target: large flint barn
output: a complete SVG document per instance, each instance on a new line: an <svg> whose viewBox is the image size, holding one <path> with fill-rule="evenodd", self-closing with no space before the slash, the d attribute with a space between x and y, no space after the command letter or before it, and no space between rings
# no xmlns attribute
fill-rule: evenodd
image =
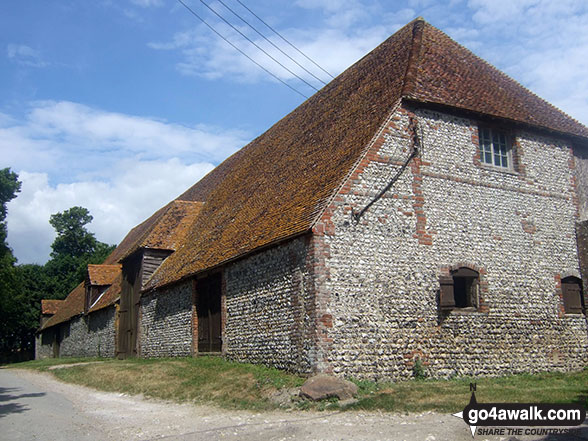
<svg viewBox="0 0 588 441"><path fill-rule="evenodd" d="M588 364L588 332L583 281L588 277L588 129L479 58L422 19L409 23L255 140L234 154L188 190L132 230L103 264L89 267L86 281L71 293L38 333L37 357L82 355L158 357L218 354L231 359L260 363L303 373L326 372L359 378L396 379L410 377L416 360L420 360L428 375L438 377L581 369Z"/></svg>

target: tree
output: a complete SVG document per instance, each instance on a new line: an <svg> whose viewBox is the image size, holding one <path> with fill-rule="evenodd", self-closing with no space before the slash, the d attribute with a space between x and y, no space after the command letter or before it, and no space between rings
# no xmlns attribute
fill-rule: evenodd
<svg viewBox="0 0 588 441"><path fill-rule="evenodd" d="M53 258L65 255L76 258L92 254L96 249L98 243L93 233L91 233L84 227L94 219L86 208L78 206L74 206L68 210L51 215L49 222L57 232L57 236L52 245L52 251L51 255Z"/></svg>
<svg viewBox="0 0 588 441"><path fill-rule="evenodd" d="M67 210L51 215L49 223L56 229L57 236L52 245L51 259L47 262L44 268L47 281L46 294L47 298L64 299L79 283L84 280L88 264L97 264L102 263L115 247L98 241L93 234L84 227L94 219L87 208L75 206Z"/></svg>
<svg viewBox="0 0 588 441"><path fill-rule="evenodd" d="M0 171L0 358L14 352L20 345L19 319L23 314L24 308L19 298L21 292L20 281L15 268L16 259L6 241L7 235L6 220L7 212L7 203L15 198L21 187L21 183L18 179L18 175L6 168Z"/></svg>
<svg viewBox="0 0 588 441"><path fill-rule="evenodd" d="M7 215L7 203L11 200L15 198L21 187L21 183L18 179L18 175L10 170L10 168L6 168L1 170L0 171L0 259L3 259L5 256L10 255L8 259L10 261L15 262L12 252L6 243L7 231L5 220Z"/></svg>

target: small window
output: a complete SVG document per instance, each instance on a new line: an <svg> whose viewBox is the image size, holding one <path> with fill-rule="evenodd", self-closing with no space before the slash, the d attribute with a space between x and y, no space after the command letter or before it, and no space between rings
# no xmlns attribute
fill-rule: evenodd
<svg viewBox="0 0 588 441"><path fill-rule="evenodd" d="M562 280L562 291L565 314L580 314L584 310L581 279L574 277L567 277Z"/></svg>
<svg viewBox="0 0 588 441"><path fill-rule="evenodd" d="M512 156L511 147L508 135L504 132L484 127L480 127L479 130L479 138L480 160L482 163L506 169L512 169Z"/></svg>
<svg viewBox="0 0 588 441"><path fill-rule="evenodd" d="M441 277L440 282L440 305L443 310L459 309L472 308L477 309L478 305L478 295L479 273L468 268L463 267L454 271L448 276Z"/></svg>

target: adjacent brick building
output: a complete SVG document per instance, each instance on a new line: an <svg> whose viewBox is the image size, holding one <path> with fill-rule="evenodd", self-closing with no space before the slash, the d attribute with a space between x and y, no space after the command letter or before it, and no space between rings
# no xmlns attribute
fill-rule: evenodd
<svg viewBox="0 0 588 441"><path fill-rule="evenodd" d="M226 160L197 184L131 231L102 267L123 266L99 299L79 297L84 287L74 291L39 333L38 356L48 353L49 342L74 341L71 335L99 335L92 322L105 323L99 342L109 341L108 355L156 357L217 353L232 359L261 363L302 373L327 372L359 378L396 379L411 377L414 363L420 359L428 375L438 377L581 369L588 363L588 331L585 294L588 205L588 129L512 80L419 18L396 33L262 135ZM90 344L67 345L67 355L96 353L97 338L84 337ZM97 295L88 276L85 292Z"/></svg>

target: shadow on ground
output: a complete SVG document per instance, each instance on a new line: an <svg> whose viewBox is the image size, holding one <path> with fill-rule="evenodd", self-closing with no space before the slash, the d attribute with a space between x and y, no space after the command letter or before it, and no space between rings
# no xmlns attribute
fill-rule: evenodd
<svg viewBox="0 0 588 441"><path fill-rule="evenodd" d="M24 398L37 398L46 395L45 393L39 393L17 394L22 389L18 388L10 388L0 387L0 418L13 413L21 413L30 409L23 404L17 401Z"/></svg>

